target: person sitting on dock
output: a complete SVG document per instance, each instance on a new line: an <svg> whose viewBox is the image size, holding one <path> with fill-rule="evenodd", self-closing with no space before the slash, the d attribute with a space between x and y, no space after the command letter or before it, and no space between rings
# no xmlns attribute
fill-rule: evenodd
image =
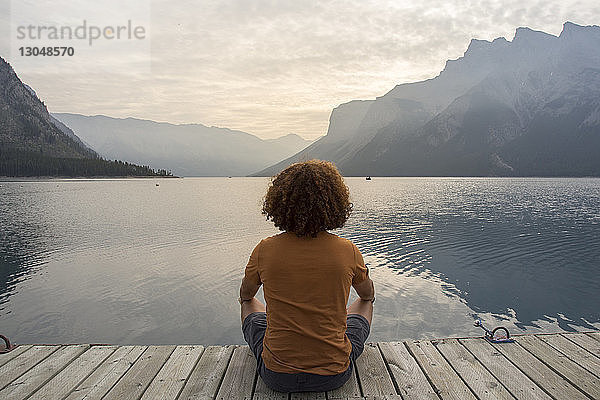
<svg viewBox="0 0 600 400"><path fill-rule="evenodd" d="M241 318L244 337L257 359L257 371L267 386L281 392L328 391L342 386L352 375L352 362L361 354L370 331L375 291L360 251L352 242L326 231L343 227L352 209L349 197L349 191L336 167L331 162L311 160L291 165L274 177L264 199L262 212L283 232L260 241L250 255L240 289ZM360 297L346 309L352 285ZM254 297L262 284L266 306Z"/></svg>

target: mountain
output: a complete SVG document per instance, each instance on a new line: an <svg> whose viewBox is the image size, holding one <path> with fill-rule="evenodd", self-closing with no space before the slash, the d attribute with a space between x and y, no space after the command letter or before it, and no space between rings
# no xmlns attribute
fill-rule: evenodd
<svg viewBox="0 0 600 400"><path fill-rule="evenodd" d="M87 150L90 154L94 156L98 156L99 155L95 152L88 146L81 141L80 138L75 135L73 131L54 117L51 114L49 121L54 125L64 134L70 138L74 141L80 146ZM36 91L28 85L23 83L24 87L39 101Z"/></svg>
<svg viewBox="0 0 600 400"><path fill-rule="evenodd" d="M132 118L119 119L101 115L89 116L65 113L54 113L53 116L70 128L86 143L104 157L123 159L133 162L147 164L157 168L169 168L176 174L182 176L243 176L266 167L299 151L311 143L292 133L276 139L263 140L253 135L240 131L197 124L185 124L179 125Z"/></svg>
<svg viewBox="0 0 600 400"><path fill-rule="evenodd" d="M46 107L31 88L23 83L9 64L0 56L0 176L90 176L101 175L105 176L126 175L156 175L156 172L148 168L121 162L107 161L101 158L78 139L67 127L59 125L49 114Z"/></svg>
<svg viewBox="0 0 600 400"><path fill-rule="evenodd" d="M333 161L345 175L413 176L600 176L600 26L582 26L566 22L559 37L526 28L518 28L512 42L500 37L490 42L473 38L462 58L447 61L443 71L434 78L420 82L398 85L382 97L366 101L353 101L340 105L331 112L328 134L294 156L261 171L255 175L273 175L291 163L308 158L318 158Z"/></svg>
<svg viewBox="0 0 600 400"><path fill-rule="evenodd" d="M92 158L97 155L60 131L54 124L44 104L38 98L33 90L22 83L8 63L0 57L0 142L3 148L11 148L17 150L32 151L42 153L50 157Z"/></svg>

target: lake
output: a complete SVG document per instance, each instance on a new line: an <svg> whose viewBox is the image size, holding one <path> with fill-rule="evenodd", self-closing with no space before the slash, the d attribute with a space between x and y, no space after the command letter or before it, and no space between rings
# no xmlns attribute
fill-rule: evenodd
<svg viewBox="0 0 600 400"><path fill-rule="evenodd" d="M269 182L268 178L189 178L177 179L63 180L0 182L0 332L18 343L211 344L242 343L237 298L240 281L251 250L261 239L279 232L260 212L262 199ZM514 333L571 331L600 329L600 179L473 178L346 178L355 210L344 228L331 232L350 239L361 249L378 292L370 340L378 341L478 335L482 332L472 324L479 317L489 326L504 325Z"/></svg>

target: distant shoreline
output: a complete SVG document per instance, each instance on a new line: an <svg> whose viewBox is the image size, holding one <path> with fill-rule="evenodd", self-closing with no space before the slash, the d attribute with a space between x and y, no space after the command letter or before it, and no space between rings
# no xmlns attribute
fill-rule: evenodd
<svg viewBox="0 0 600 400"><path fill-rule="evenodd" d="M46 181L59 180L99 180L122 179L135 179L139 178L144 179L153 179L160 178L158 179L169 178L183 178L178 176L92 176L88 177L82 176L78 177L60 176L42 176L20 177L14 177L0 176L0 181L5 182L33 181L48 180Z"/></svg>
<svg viewBox="0 0 600 400"><path fill-rule="evenodd" d="M175 178L180 179L213 178L272 178L269 176L179 176L102 176L80 177L56 176L13 177L0 176L0 182L16 182L39 181L47 181L70 180L74 181L95 180L151 179ZM490 178L497 179L600 179L600 176L371 176L373 180L378 179L388 179L392 178L411 179L484 179ZM364 179L366 176L345 176L343 178Z"/></svg>

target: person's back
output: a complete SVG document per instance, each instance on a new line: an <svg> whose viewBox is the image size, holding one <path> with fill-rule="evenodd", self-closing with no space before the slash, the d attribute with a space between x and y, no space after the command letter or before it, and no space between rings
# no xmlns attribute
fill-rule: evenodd
<svg viewBox="0 0 600 400"><path fill-rule="evenodd" d="M347 188L337 170L330 162L313 161L291 165L276 177L265 198L263 211L284 233L261 240L250 256L240 290L240 299L244 336L257 358L258 372L268 386L279 391L326 391L341 386L351 375L352 361L361 354L370 329L374 289L360 251L351 241L325 231L343 226L351 211ZM361 297L346 310L351 285ZM260 285L264 285L266 308L254 297Z"/></svg>
<svg viewBox="0 0 600 400"><path fill-rule="evenodd" d="M256 259L252 260L250 274L255 266L263 285L265 299L268 305L267 326L262 357L267 367L273 371L290 373L303 372L325 375L331 375L343 372L348 368L351 345L346 335L346 305L352 283L360 283L367 278L366 269L360 253L350 241L326 232L320 232L316 238L302 238L290 233L283 233L263 240L257 247Z"/></svg>

